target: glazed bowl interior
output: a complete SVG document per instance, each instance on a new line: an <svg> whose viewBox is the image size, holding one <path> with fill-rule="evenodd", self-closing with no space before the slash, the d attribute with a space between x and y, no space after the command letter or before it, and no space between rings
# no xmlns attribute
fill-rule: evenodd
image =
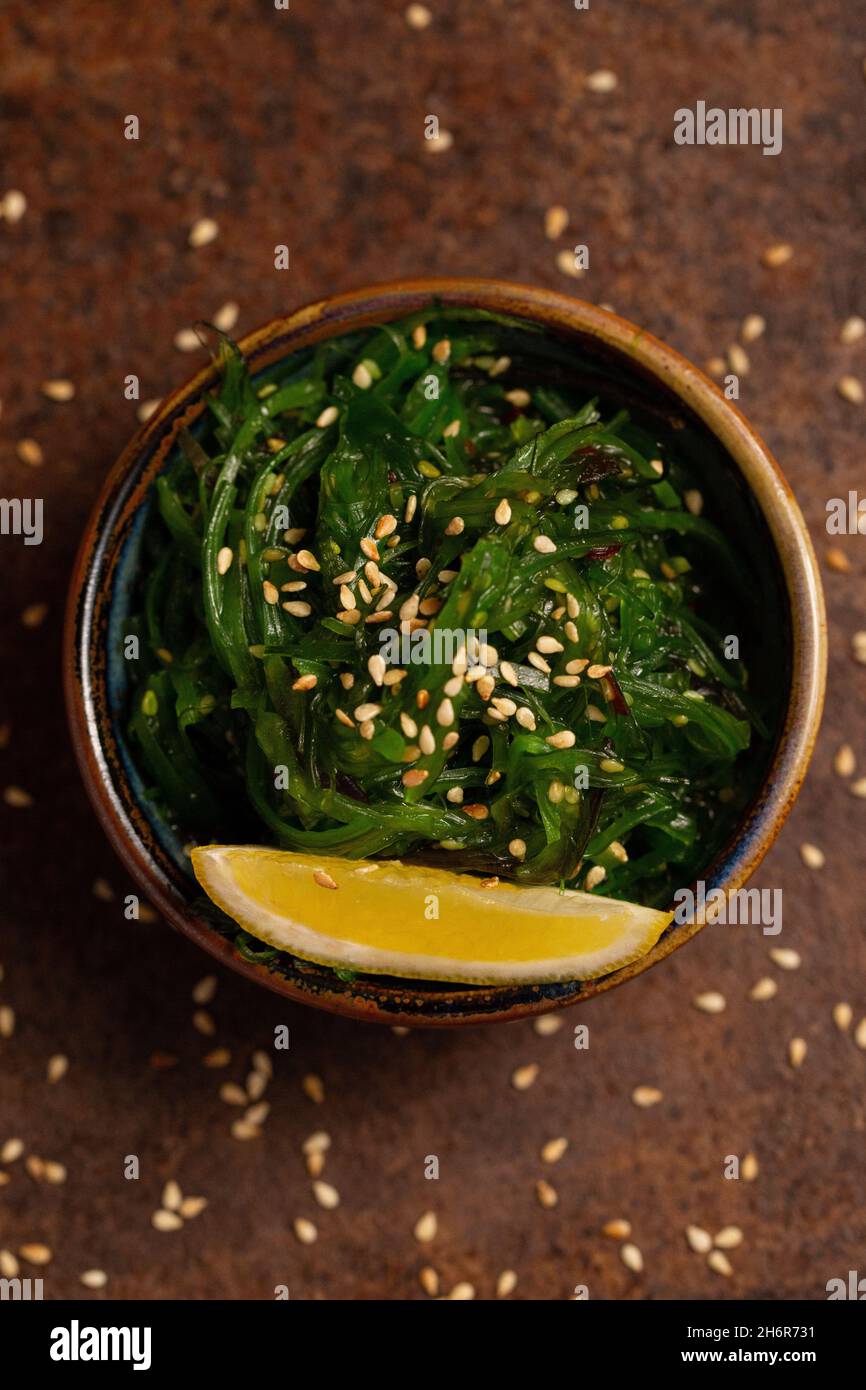
<svg viewBox="0 0 866 1390"><path fill-rule="evenodd" d="M750 669L750 687L771 713L771 733L750 761L753 790L747 809L728 842L702 874L707 890L739 888L758 863L783 822L802 779L820 719L825 664L823 610L817 570L802 518L777 466L737 411L701 373L670 349L615 315L551 292L487 281L421 281L338 296L276 321L239 343L255 376L291 353L330 337L407 315L436 299L444 304L495 309L544 326L549 334L567 339L577 358L569 368L569 384L599 398L603 413L625 407L635 421L652 429L660 444L688 463L705 500L705 511L737 541L755 600L743 610L738 635ZM165 918L230 966L285 995L354 1017L412 1025L497 1021L554 1008L609 988L655 964L699 929L699 923L672 925L648 956L600 980L551 985L456 988L450 985L359 976L345 982L328 970L285 957L265 960L235 942L236 928L203 898L192 875L184 839L157 811L129 749L126 732L132 666L123 653L140 567L142 541L153 504L152 483L166 464L182 426L196 431L206 392L217 380L211 365L167 401L132 441L108 479L84 539L74 576L67 619L65 677L73 738L89 793L116 849Z"/></svg>

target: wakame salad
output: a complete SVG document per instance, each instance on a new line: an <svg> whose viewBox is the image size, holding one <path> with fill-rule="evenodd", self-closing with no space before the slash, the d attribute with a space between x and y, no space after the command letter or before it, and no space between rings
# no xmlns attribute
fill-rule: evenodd
<svg viewBox="0 0 866 1390"><path fill-rule="evenodd" d="M768 730L736 648L750 598L738 549L705 511L690 463L676 453L677 436L616 407L616 386L588 395L569 345L521 320L433 304L412 316L300 350L254 378L233 342L220 335L215 349L221 377L193 431L185 430L158 481L144 539L137 617L142 653L129 711L132 751L153 801L187 842L249 842L352 858L395 858L531 884L562 885L651 905L669 903L674 885L691 882L723 843L747 796L747 766Z"/></svg>

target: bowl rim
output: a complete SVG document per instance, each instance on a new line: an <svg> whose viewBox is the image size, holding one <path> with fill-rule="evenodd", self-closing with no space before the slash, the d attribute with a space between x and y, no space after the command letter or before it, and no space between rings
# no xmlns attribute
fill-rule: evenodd
<svg viewBox="0 0 866 1390"><path fill-rule="evenodd" d="M502 280L470 277L426 277L374 284L314 301L243 336L237 345L257 370L302 347L343 332L409 314L435 298L445 304L514 314L560 332L592 339L632 362L691 409L729 455L756 502L771 536L790 608L792 655L788 706L773 757L750 810L713 866L713 884L730 893L743 885L775 841L802 784L818 732L826 683L827 639L821 577L805 521L788 482L762 439L715 383L674 348L614 312L552 290ZM455 988L438 997L452 1007L419 1017L417 1009L424 986L395 989L383 1004L383 990L359 985L357 994L304 986L240 956L231 943L182 901L179 885L158 867L132 829L112 781L101 744L94 689L105 673L91 662L89 644L107 544L114 533L104 529L126 483L138 466L145 475L158 471L180 428L198 415L204 391L217 377L211 362L163 399L155 413L135 431L101 486L84 531L70 578L63 637L63 682L72 744L88 795L107 836L124 865L168 922L232 969L283 996L353 1018L409 1026L448 1026L511 1020L548 1011L597 995L659 963L703 928L699 921L670 930L647 955L606 977L553 997L542 987L499 987L471 992Z"/></svg>

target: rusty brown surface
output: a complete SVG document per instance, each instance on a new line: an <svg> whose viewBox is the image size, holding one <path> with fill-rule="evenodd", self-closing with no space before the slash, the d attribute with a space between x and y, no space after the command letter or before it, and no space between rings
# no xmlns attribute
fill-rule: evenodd
<svg viewBox="0 0 866 1390"><path fill-rule="evenodd" d="M16 1033L0 1042L0 1133L68 1166L65 1186L37 1184L17 1161L0 1193L0 1248L47 1241L46 1297L77 1295L82 1269L105 1267L116 1297L268 1297L284 1282L294 1298L422 1298L417 1270L434 1265L446 1291L463 1279L489 1298L501 1269L518 1271L517 1296L559 1300L584 1283L594 1298L823 1298L826 1280L862 1266L866 1055L832 1025L831 1007L844 998L866 1015L862 891L866 839L862 806L831 771L833 749L850 739L866 771L863 719L866 672L849 658L850 633L864 626L864 538L841 537L853 573L824 573L831 621L829 703L816 759L791 821L754 882L785 892L784 944L802 952L800 971L780 971L755 928L709 929L653 973L572 1013L554 1037L538 1037L529 1022L451 1035L395 1035L289 1006L221 973L212 1041L193 1030L190 992L209 962L160 923L127 924L120 911L127 883L91 816L68 748L57 667L62 604L75 546L100 482L136 424L122 378L137 372L144 397L161 395L198 365L171 346L176 329L237 299L241 332L311 298L400 274L491 274L569 290L615 307L700 362L727 347L746 312L767 317L739 402L786 468L823 555L825 500L862 484L862 409L840 400L833 385L844 372L863 377L865 345L841 346L840 322L861 310L863 42L856 7L826 0L799 12L777 0L694 6L620 0L579 13L565 0L429 0L435 21L422 33L407 27L402 4L293 0L288 14L247 3L78 3L57 7L8 4L0 15L5 166L0 189L21 188L29 209L14 227L0 221L2 495L46 498L45 542L34 548L3 536L2 675L0 784L27 788L32 808L1 807L0 1002L16 1009ZM777 159L752 148L679 148L672 143L673 110L702 98L717 105L783 107L785 148ZM291 1027L291 1050L279 1059L264 1138L248 1145L231 1139L219 1081L245 1078L252 1049L267 1045L278 1022ZM690 1221L714 1230L737 1223L746 1236L724 1281L684 1244ZM334 1213L317 1209L299 1150L306 1135L323 1127L333 1136L325 1173L343 1197ZM149 1220L168 1176L210 1203L181 1233L156 1233ZM629 1274L600 1225L625 1215L646 1260L643 1275ZM577 240L591 247L591 272L578 284L556 269L555 252ZM753 1150L761 1163L756 1182L724 1180L724 1157ZM543 210L554 202L570 209L573 228L556 244L544 239ZM455 136L451 150L431 155L421 137L430 112ZM185 234L199 215L217 217L219 240L192 252ZM45 402L38 383L60 375L78 384L73 403ZM760 265L763 248L781 239L794 243L794 260L775 272ZM40 471L18 462L14 441L33 436L46 453ZM614 93L587 94L584 75L605 66L619 75ZM433 1245L418 1246L411 1227L427 1208L440 1218ZM690 1002L709 988L726 994L726 1012L709 1017ZM561 1134L571 1146L552 1170L540 1163L540 1145ZM319 1242L303 1248L291 1232L296 1215L317 1220ZM509 1085L513 1068L534 1060L541 1072L526 1093ZM766 973L779 980L776 999L754 1004L747 990ZM826 868L808 872L797 851L806 839L825 849ZM45 1063L55 1051L70 1055L69 1076L49 1087ZM661 1087L664 1100L643 1111L629 1097L639 1083ZM199 1059L216 1044L233 1052L226 1072L206 1070ZM300 1088L305 1073L322 1076L326 1100L315 1106ZM534 1192L541 1176L558 1188L559 1205L543 1211ZM43 600L50 611L41 627L22 627L20 612ZM801 1070L786 1061L792 1036L810 1048ZM291 270L273 270L274 244L291 246ZM122 139L123 116L140 117L140 141ZM140 1156L141 1180L123 1180L126 1154ZM572 1047L576 1022L590 1025L590 1049ZM96 876L113 884L112 904L92 895ZM440 1180L424 1180L424 1159L439 1157ZM154 1052L178 1059L168 1070L150 1064Z"/></svg>

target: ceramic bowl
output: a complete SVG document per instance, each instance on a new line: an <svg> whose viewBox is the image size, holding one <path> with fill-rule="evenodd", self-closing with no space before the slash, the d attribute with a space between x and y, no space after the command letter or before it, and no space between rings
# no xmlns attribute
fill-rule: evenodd
<svg viewBox="0 0 866 1390"><path fill-rule="evenodd" d="M768 591L755 597L775 647L774 668L766 677L779 683L780 721L758 789L728 843L702 874L708 890L740 888L762 859L785 820L804 776L820 722L826 667L825 617L818 571L804 521L783 474L752 427L706 376L671 348L621 317L553 291L489 280L425 279L376 286L315 302L246 336L239 344L255 373L294 351L327 338L407 315L437 298L443 304L486 308L519 316L577 344L589 372L618 373L627 394L650 402L672 422L695 433L711 463L710 491L723 485L750 511L751 544L761 549L769 573ZM176 927L227 966L286 997L354 1018L404 1025L439 1026L510 1020L555 1009L612 988L655 965L700 930L700 922L671 926L647 956L600 980L556 985L478 988L361 978L345 983L321 968L296 963L281 973L245 958L205 912L182 847L148 801L125 743L126 664L119 653L153 481L163 467L181 427L191 425L203 409L202 397L216 380L210 365L164 400L156 414L139 429L108 476L84 536L72 578L65 633L65 685L73 741L87 790L112 844L150 902Z"/></svg>

